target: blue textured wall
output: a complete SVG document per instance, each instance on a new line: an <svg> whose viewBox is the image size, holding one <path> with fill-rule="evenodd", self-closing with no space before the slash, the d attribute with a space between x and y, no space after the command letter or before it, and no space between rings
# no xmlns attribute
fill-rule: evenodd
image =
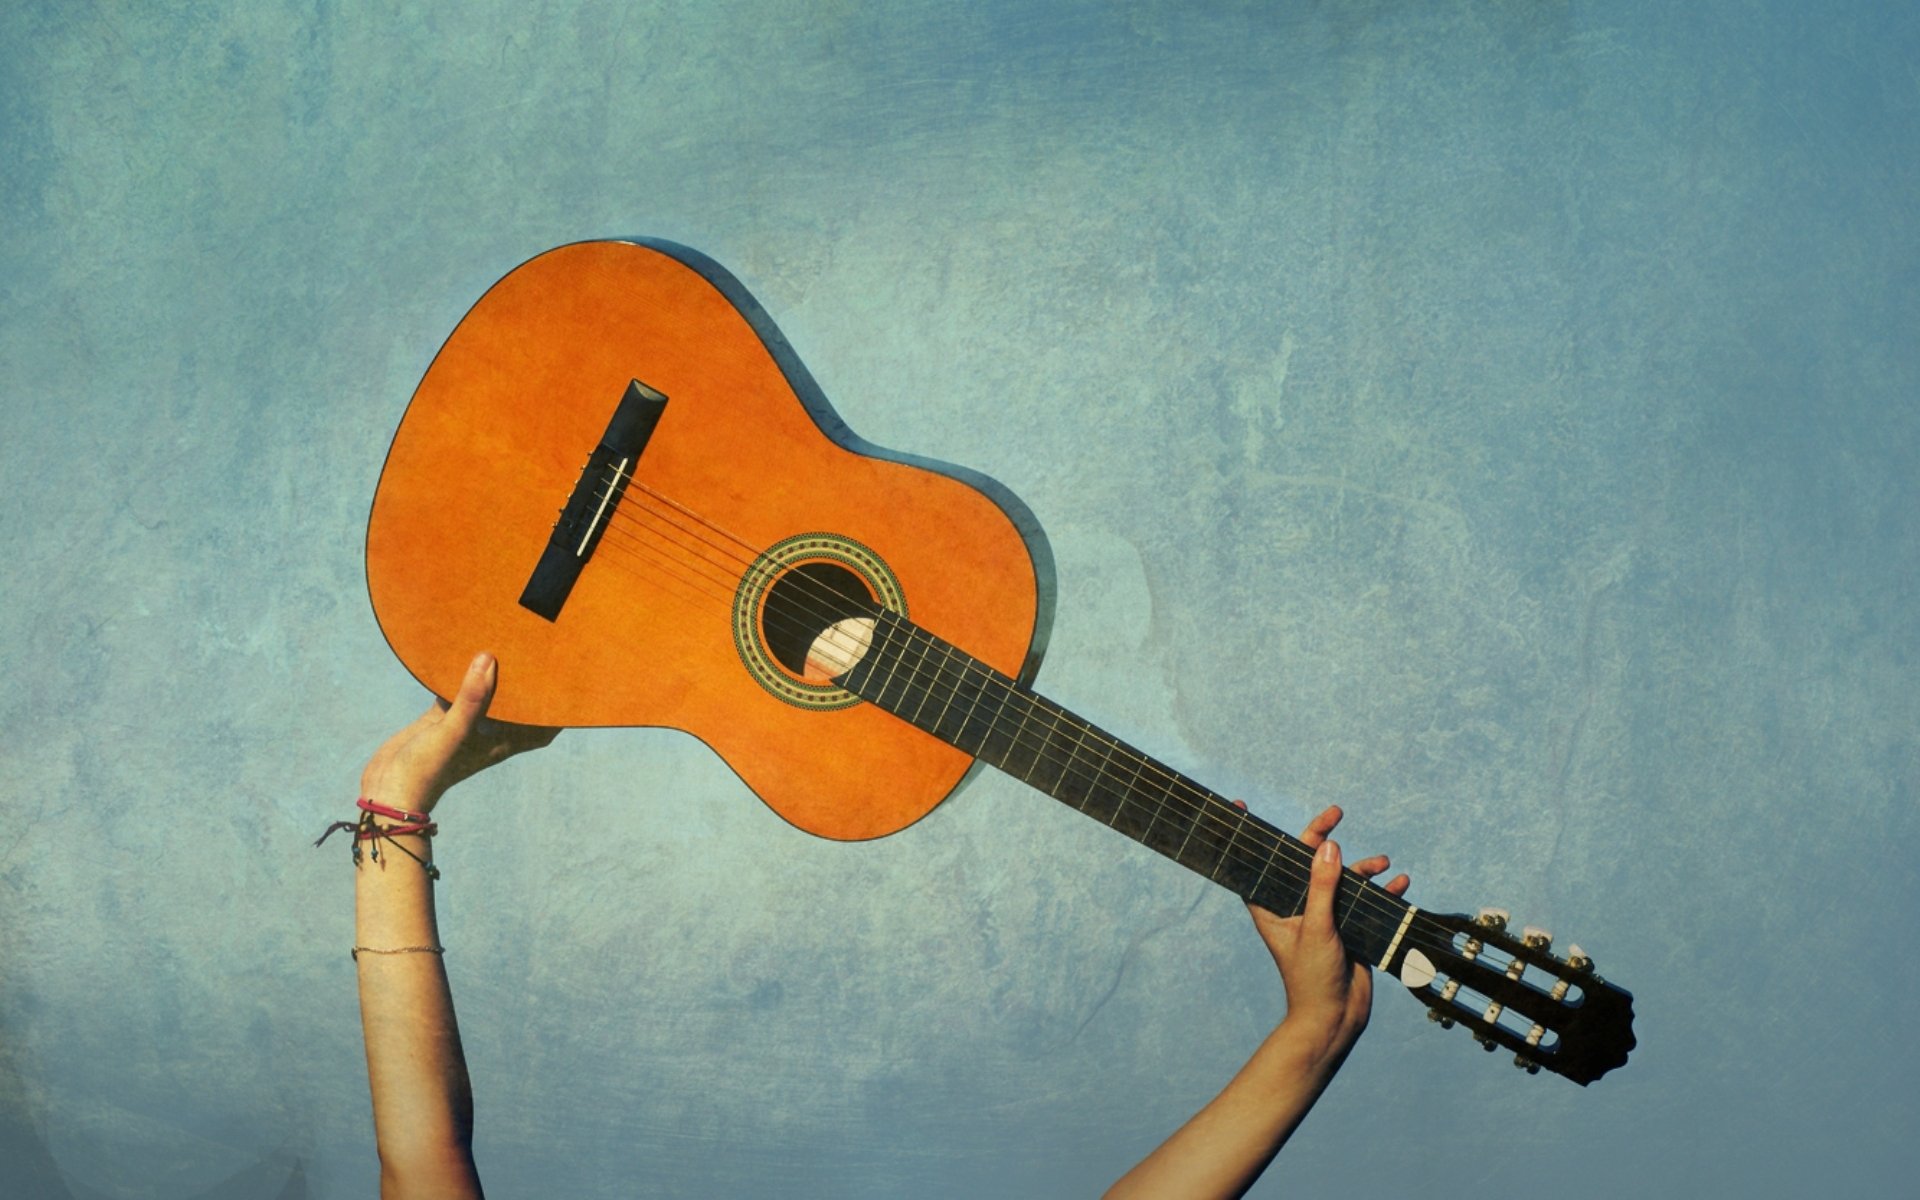
<svg viewBox="0 0 1920 1200"><path fill-rule="evenodd" d="M1920 468L1920 20L1910 5L1775 3L736 3L677 6L461 4L389 18L358 4L9 3L0 14L0 663L0 1193L75 1197L367 1196L375 1175L354 996L347 862L306 843L351 803L359 762L422 698L386 650L363 599L361 528L387 439L432 351L486 284L532 252L580 237L659 234L710 252L757 292L856 432L1002 479L1047 525L1059 560L1059 620L1042 687L1293 827L1327 801L1350 809L1349 847L1393 850L1432 908L1499 902L1581 944L1639 998L1639 1052L1592 1090L1520 1075L1384 987L1374 1027L1263 1193L1427 1188L1432 1194L1804 1196L1913 1177L1916 829L1916 468ZM793 833L687 737L579 732L454 794L444 809L442 925L479 1101L479 1163L498 1196L1057 1196L1095 1191L1212 1092L1280 1012L1273 970L1231 897L1007 781L986 778L902 836L849 848Z"/></svg>

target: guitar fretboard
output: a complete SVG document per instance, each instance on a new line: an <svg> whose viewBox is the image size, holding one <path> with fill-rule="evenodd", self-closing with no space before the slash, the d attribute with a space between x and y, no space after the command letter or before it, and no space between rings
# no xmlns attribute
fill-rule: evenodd
<svg viewBox="0 0 1920 1200"><path fill-rule="evenodd" d="M1284 916L1303 912L1313 852L1305 844L891 611L880 611L866 656L837 680L848 691L969 754L1029 784L1256 904ZM1416 908L1348 870L1344 871L1334 915L1348 951L1371 964L1384 966Z"/></svg>

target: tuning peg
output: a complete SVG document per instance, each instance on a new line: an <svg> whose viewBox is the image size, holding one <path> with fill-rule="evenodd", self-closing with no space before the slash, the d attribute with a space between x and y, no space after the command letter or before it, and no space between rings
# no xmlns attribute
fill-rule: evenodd
<svg viewBox="0 0 1920 1200"><path fill-rule="evenodd" d="M1514 1061L1516 1067L1524 1070L1531 1075L1538 1074L1540 1070L1540 1065L1528 1059L1522 1054L1516 1054Z"/></svg>
<svg viewBox="0 0 1920 1200"><path fill-rule="evenodd" d="M1576 970L1591 970L1593 966L1593 960L1585 954L1577 944L1569 944L1567 952L1567 964Z"/></svg>
<svg viewBox="0 0 1920 1200"><path fill-rule="evenodd" d="M1507 909L1492 907L1482 907L1476 919L1477 923L1485 927L1496 930L1504 930L1508 923L1511 915Z"/></svg>
<svg viewBox="0 0 1920 1200"><path fill-rule="evenodd" d="M1427 1016L1430 1021L1437 1023L1443 1028L1452 1028L1456 1023L1454 1018L1434 1009L1428 1009Z"/></svg>
<svg viewBox="0 0 1920 1200"><path fill-rule="evenodd" d="M1523 940L1528 947L1543 950L1548 949L1552 943L1552 933L1544 928L1533 926L1526 926L1523 931Z"/></svg>
<svg viewBox="0 0 1920 1200"><path fill-rule="evenodd" d="M1484 1050L1488 1052L1494 1051L1497 1046L1497 1042L1490 1035L1482 1034L1474 1034L1475 1040L1479 1042Z"/></svg>

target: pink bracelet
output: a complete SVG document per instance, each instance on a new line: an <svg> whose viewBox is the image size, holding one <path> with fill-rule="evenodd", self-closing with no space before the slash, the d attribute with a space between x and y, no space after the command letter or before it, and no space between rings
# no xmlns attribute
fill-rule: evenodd
<svg viewBox="0 0 1920 1200"><path fill-rule="evenodd" d="M356 806L363 811L401 822L424 824L430 822L427 813L418 813L389 807L363 796L356 801Z"/></svg>
<svg viewBox="0 0 1920 1200"><path fill-rule="evenodd" d="M413 834L430 837L437 833L437 824L431 821L427 814L397 809L380 804L367 797L360 797L356 803L357 807L369 815L361 820L356 837L357 842L381 838ZM382 816L398 823L385 827L376 826L370 816Z"/></svg>

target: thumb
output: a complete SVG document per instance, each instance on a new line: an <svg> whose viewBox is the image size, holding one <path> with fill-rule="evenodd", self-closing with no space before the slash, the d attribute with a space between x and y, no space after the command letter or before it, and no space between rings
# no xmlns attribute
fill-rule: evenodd
<svg viewBox="0 0 1920 1200"><path fill-rule="evenodd" d="M442 726L444 733L456 742L464 739L484 715L493 695L497 681L497 662L490 654L482 652L473 659L456 694L451 698Z"/></svg>
<svg viewBox="0 0 1920 1200"><path fill-rule="evenodd" d="M1337 843L1330 839L1322 842L1316 853L1312 864L1304 915L1306 927L1330 935L1334 933L1333 909L1341 874L1341 854Z"/></svg>

